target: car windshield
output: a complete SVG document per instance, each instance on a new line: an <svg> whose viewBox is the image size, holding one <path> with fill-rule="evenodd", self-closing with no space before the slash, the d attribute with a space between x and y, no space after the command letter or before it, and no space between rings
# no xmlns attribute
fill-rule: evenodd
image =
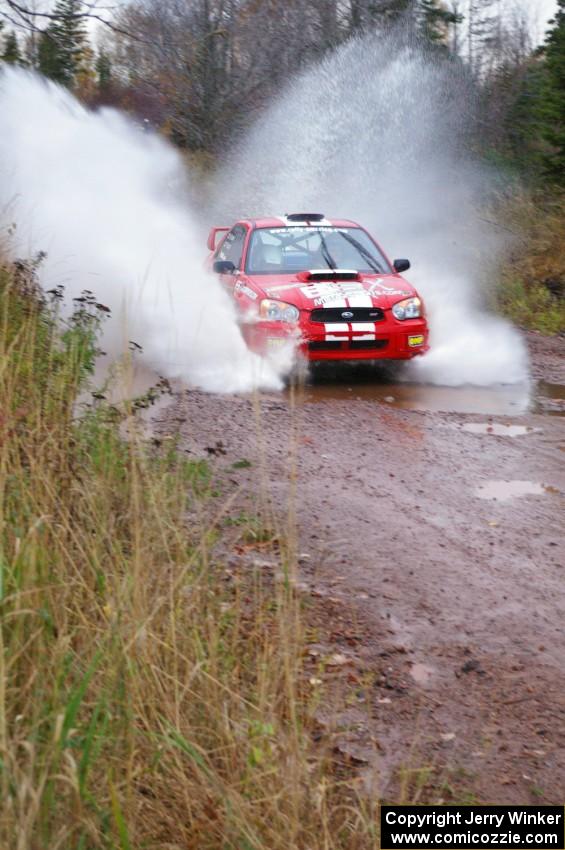
<svg viewBox="0 0 565 850"><path fill-rule="evenodd" d="M371 274L390 274L392 270L376 244L365 231L356 227L310 226L295 226L291 227L269 228L257 229L252 233L247 254L246 269L247 274L290 274L303 271L328 268L353 270Z"/></svg>

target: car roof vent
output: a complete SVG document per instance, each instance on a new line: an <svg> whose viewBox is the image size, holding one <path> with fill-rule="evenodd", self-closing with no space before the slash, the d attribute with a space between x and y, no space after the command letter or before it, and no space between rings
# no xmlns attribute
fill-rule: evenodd
<svg viewBox="0 0 565 850"><path fill-rule="evenodd" d="M294 213L290 214L286 214L285 217L288 221L321 221L325 218L324 214L318 213Z"/></svg>
<svg viewBox="0 0 565 850"><path fill-rule="evenodd" d="M332 280L337 281L360 280L359 272L355 270L339 269L322 269L318 270L311 270L307 272L306 279L309 281L317 281Z"/></svg>

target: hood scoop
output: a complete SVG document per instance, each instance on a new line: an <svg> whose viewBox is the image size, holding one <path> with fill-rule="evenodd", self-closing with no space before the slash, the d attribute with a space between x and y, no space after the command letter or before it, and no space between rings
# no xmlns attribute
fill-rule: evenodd
<svg viewBox="0 0 565 850"><path fill-rule="evenodd" d="M304 279L311 282L320 281L345 281L360 280L359 272L355 270L339 269L328 269L312 270L304 273Z"/></svg>

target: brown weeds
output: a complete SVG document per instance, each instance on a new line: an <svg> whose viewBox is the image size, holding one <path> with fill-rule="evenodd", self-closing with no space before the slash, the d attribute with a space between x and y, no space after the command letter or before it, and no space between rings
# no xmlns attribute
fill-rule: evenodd
<svg viewBox="0 0 565 850"><path fill-rule="evenodd" d="M253 569L235 574L213 553L220 525L212 520L210 472L205 462L188 462L167 445L148 448L132 416L96 400L77 416L76 399L92 366L99 318L96 305L82 306L63 326L54 306L33 288L33 270L27 272L27 290L8 265L0 273L0 390L2 401L0 428L0 846L17 850L120 848L276 850L378 847L373 805L357 797L353 783L337 777L322 744L312 744L313 706L302 667L304 644L302 616L292 582L269 582ZM293 571L293 544L276 546L282 573ZM267 527L269 518L251 517L248 533ZM127 441L119 433L124 421L130 423Z"/></svg>

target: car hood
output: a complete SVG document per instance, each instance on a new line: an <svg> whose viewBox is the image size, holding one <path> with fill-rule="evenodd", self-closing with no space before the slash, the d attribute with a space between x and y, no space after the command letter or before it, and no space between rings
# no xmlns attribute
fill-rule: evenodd
<svg viewBox="0 0 565 850"><path fill-rule="evenodd" d="M317 275L315 280L309 280L307 274L297 275L265 275L249 276L249 281L253 283L255 288L263 292L266 297L290 303L303 310L309 310L322 307L379 307L383 309L389 308L399 300L417 295L415 288L398 274L382 275L372 275L360 274L356 280L334 280Z"/></svg>

